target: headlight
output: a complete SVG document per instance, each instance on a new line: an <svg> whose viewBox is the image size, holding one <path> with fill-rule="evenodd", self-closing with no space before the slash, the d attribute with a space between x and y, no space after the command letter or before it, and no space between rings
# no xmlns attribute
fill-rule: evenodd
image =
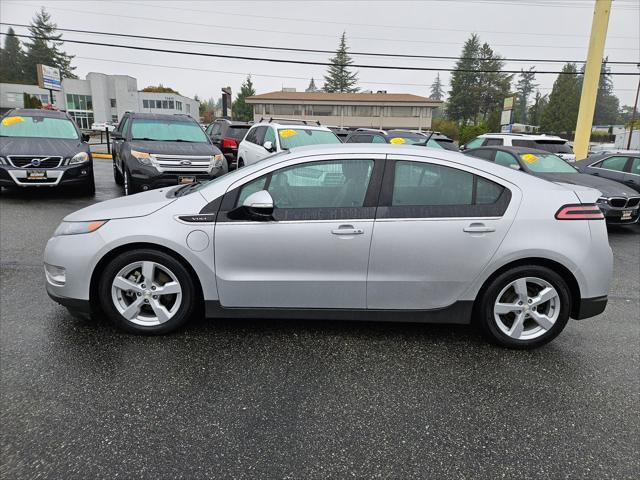
<svg viewBox="0 0 640 480"><path fill-rule="evenodd" d="M604 197L601 197L597 199L596 203L599 204L608 204L608 198Z"/></svg>
<svg viewBox="0 0 640 480"><path fill-rule="evenodd" d="M84 152L80 152L75 155L69 160L69 164L77 164L84 163L89 161L89 157L88 153Z"/></svg>
<svg viewBox="0 0 640 480"><path fill-rule="evenodd" d="M107 223L107 220L95 220L97 221L81 222L62 222L58 227L54 233L54 236L71 235L89 233L96 231L106 223Z"/></svg>
<svg viewBox="0 0 640 480"><path fill-rule="evenodd" d="M222 154L216 154L216 155L212 157L212 162L214 167L221 167L223 164L224 159L224 155Z"/></svg>
<svg viewBox="0 0 640 480"><path fill-rule="evenodd" d="M151 156L149 153L145 152L141 152L133 150L131 150L131 155L137 159L141 164L146 165L152 165L152 161Z"/></svg>
<svg viewBox="0 0 640 480"><path fill-rule="evenodd" d="M0 165L4 165L8 164L8 163L5 158L0 156Z"/></svg>

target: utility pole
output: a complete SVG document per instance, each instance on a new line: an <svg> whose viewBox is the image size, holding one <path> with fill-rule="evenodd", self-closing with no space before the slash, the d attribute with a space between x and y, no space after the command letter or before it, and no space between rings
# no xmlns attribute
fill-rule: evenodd
<svg viewBox="0 0 640 480"><path fill-rule="evenodd" d="M585 69L580 104L574 142L574 150L577 161L587 157L599 82L609 19L612 0L595 0L594 12L586 64Z"/></svg>
<svg viewBox="0 0 640 480"><path fill-rule="evenodd" d="M639 78L637 90L634 104L632 116L630 126L626 149L628 150L630 149L636 116L638 106L638 102L640 93L640 78Z"/></svg>

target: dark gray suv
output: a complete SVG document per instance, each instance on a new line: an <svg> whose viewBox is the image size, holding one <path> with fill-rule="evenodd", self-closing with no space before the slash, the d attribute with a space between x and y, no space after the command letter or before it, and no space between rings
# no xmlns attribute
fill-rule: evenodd
<svg viewBox="0 0 640 480"><path fill-rule="evenodd" d="M198 123L188 115L152 114L126 112L113 135L113 162L114 178L117 184L123 185L126 195L161 187L209 180L228 172L227 164L220 150L213 145Z"/></svg>

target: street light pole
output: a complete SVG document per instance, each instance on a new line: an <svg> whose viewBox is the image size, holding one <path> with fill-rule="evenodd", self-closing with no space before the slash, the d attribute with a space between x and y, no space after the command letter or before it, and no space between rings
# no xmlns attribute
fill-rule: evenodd
<svg viewBox="0 0 640 480"><path fill-rule="evenodd" d="M637 90L634 104L633 108L631 121L629 131L629 136L627 141L627 145L626 150L630 150L631 143L634 126L638 105L640 90L640 77L639 77Z"/></svg>

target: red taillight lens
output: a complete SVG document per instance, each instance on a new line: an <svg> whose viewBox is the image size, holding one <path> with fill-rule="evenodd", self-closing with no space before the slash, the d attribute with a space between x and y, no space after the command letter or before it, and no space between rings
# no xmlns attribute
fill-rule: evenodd
<svg viewBox="0 0 640 480"><path fill-rule="evenodd" d="M566 205L559 209L555 216L556 219L561 220L597 220L604 219L604 216L596 204L576 204L574 205Z"/></svg>
<svg viewBox="0 0 640 480"><path fill-rule="evenodd" d="M225 148L237 148L238 146L237 142L234 138L230 138L228 137L223 139L222 143L222 147Z"/></svg>

